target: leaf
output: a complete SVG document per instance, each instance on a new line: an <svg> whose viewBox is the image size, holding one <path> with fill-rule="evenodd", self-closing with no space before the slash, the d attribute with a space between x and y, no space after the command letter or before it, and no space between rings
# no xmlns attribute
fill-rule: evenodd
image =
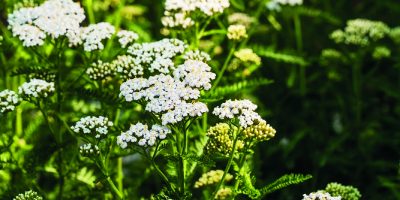
<svg viewBox="0 0 400 200"><path fill-rule="evenodd" d="M73 88L69 88L69 93L75 94L84 99L88 99L91 100L95 99L96 100L100 100L107 104L111 105L120 104L124 102L122 99L121 99L114 93L109 92L105 91L101 91L97 89L88 88L74 87Z"/></svg>
<svg viewBox="0 0 400 200"><path fill-rule="evenodd" d="M253 88L264 85L268 85L274 81L268 79L262 78L259 79L251 80L247 80L236 83L230 85L219 87L214 90L209 92L204 95L205 100L211 101L212 99L217 100L224 97L224 96L231 95Z"/></svg>
<svg viewBox="0 0 400 200"><path fill-rule="evenodd" d="M253 48L256 53L261 56L267 58L275 60L275 61L287 63L294 64L302 66L306 66L309 64L304 58L299 56L286 53L282 53L276 52L270 49L260 46L254 46Z"/></svg>
<svg viewBox="0 0 400 200"><path fill-rule="evenodd" d="M95 184L94 183L96 179L96 176L95 178L93 170L89 170L85 167L84 166L76 175L76 179L81 182L86 184L92 188L94 188Z"/></svg>
<svg viewBox="0 0 400 200"><path fill-rule="evenodd" d="M307 180L312 178L312 176L311 175L295 174L287 174L285 175L284 175L272 183L260 189L261 195L263 196L273 192L289 186L292 185L301 183Z"/></svg>

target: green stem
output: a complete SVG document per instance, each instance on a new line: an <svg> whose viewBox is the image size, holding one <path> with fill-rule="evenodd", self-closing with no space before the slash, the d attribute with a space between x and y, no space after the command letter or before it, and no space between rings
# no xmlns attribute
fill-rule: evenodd
<svg viewBox="0 0 400 200"><path fill-rule="evenodd" d="M85 5L88 15L88 17L90 24L94 24L95 22L95 18L93 10L93 0L85 0Z"/></svg>
<svg viewBox="0 0 400 200"><path fill-rule="evenodd" d="M295 14L294 17L294 24L296 40L297 50L300 52L302 52L303 48L302 33L302 29L300 17L298 14ZM303 97L306 93L306 79L305 66L301 66L300 64L299 69L299 73L300 91L301 95L303 95Z"/></svg>
<svg viewBox="0 0 400 200"><path fill-rule="evenodd" d="M233 143L233 146L231 151L230 154L228 162L224 171L224 173L215 190L212 195L212 198L210 199L215 199L216 195L218 191L222 185L225 179L225 178L229 171L232 164L233 158L234 158L234 154L236 150L236 145L238 140L238 136L235 136Z"/></svg>
<svg viewBox="0 0 400 200"><path fill-rule="evenodd" d="M245 152L248 150L246 149L245 149L243 154L241 156L239 160L239 168L238 175L240 176L242 172L242 170L244 163L245 163L247 154ZM235 185L234 186L234 190L232 190L236 192L238 188L240 182L236 177Z"/></svg>
<svg viewBox="0 0 400 200"><path fill-rule="evenodd" d="M234 53L236 48L236 44L234 44L232 48L231 48L226 60L225 61L222 67L217 76L216 80L215 80L211 89L212 92L217 86L221 80L223 76Z"/></svg>
<svg viewBox="0 0 400 200"><path fill-rule="evenodd" d="M352 68L352 80L354 96L354 110L355 114L356 126L358 126L361 121L362 111L361 91L361 81L362 77L361 70L361 65L358 63L356 63Z"/></svg>
<svg viewBox="0 0 400 200"><path fill-rule="evenodd" d="M113 193L120 199L124 199L124 196L123 195L118 189L110 177L108 175L107 180L107 182L109 185Z"/></svg>

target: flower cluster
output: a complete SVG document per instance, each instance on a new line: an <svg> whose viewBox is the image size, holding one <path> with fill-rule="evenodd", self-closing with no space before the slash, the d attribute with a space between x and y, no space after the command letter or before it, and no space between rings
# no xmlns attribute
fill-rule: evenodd
<svg viewBox="0 0 400 200"><path fill-rule="evenodd" d="M368 46L372 42L378 41L383 38L390 33L390 29L387 25L382 22L378 21L373 21L365 19L355 19L347 21L347 25L344 30L337 30L331 33L330 37L337 43L341 43L354 45L359 46Z"/></svg>
<svg viewBox="0 0 400 200"><path fill-rule="evenodd" d="M254 50L247 48L243 48L245 49L240 49L240 50L234 53L234 56L240 60L242 62L247 63L251 63L257 65L257 66L261 64L261 59L257 54L252 51Z"/></svg>
<svg viewBox="0 0 400 200"><path fill-rule="evenodd" d="M115 28L110 24L106 22L101 22L96 24L92 24L87 27L82 28L82 33L81 37L85 51L101 50L105 48L101 41L108 38L108 39L111 38L115 31Z"/></svg>
<svg viewBox="0 0 400 200"><path fill-rule="evenodd" d="M106 78L106 77L110 77L114 75L115 74L114 65L111 65L113 64L106 62L102 62L100 59L97 63L93 63L92 66L87 69L86 72L91 79L96 80L102 80Z"/></svg>
<svg viewBox="0 0 400 200"><path fill-rule="evenodd" d="M64 35L68 38L71 45L75 45L79 43L80 39L80 24L85 18L84 11L79 4L74 2L71 0L49 0L37 7L21 8L8 15L8 20L9 26L14 36L18 36L23 43L24 46L31 46L42 45L47 35L54 39Z"/></svg>
<svg viewBox="0 0 400 200"><path fill-rule="evenodd" d="M262 121L257 124L250 126L243 130L243 136L244 140L256 141L260 142L261 141L265 141L270 139L275 136L276 130L264 121Z"/></svg>
<svg viewBox="0 0 400 200"><path fill-rule="evenodd" d="M18 104L19 104L20 100L18 96L14 91L9 90L5 90L0 92L0 113L4 113L8 112L13 111Z"/></svg>
<svg viewBox="0 0 400 200"><path fill-rule="evenodd" d="M197 88L207 90L211 89L211 80L215 79L216 75L214 73L210 72L211 68L205 63L200 61L192 60L186 60L183 64L178 66L173 73L175 78L181 80L184 85L189 86L193 88Z"/></svg>
<svg viewBox="0 0 400 200"><path fill-rule="evenodd" d="M231 151L233 147L233 136L232 132L238 130L233 127L232 129L228 124L224 123L219 123L214 126L210 127L208 131L207 130L207 135L209 139L205 147L208 153L209 152L217 152L222 154L223 155L228 155ZM244 142L240 140L238 140L236 145L238 150L240 151L244 146Z"/></svg>
<svg viewBox="0 0 400 200"><path fill-rule="evenodd" d="M389 34L390 38L396 43L399 44L400 42L400 27L396 27L392 28Z"/></svg>
<svg viewBox="0 0 400 200"><path fill-rule="evenodd" d="M234 13L228 16L228 20L229 24L237 24L245 26L247 28L249 28L255 21L256 20L252 17L251 17L245 13Z"/></svg>
<svg viewBox="0 0 400 200"><path fill-rule="evenodd" d="M332 197L329 193L321 191L317 191L319 192L314 192L307 195L305 194L303 194L303 199L301 200L341 200L341 197L340 196L336 197Z"/></svg>
<svg viewBox="0 0 400 200"><path fill-rule="evenodd" d="M144 69L142 65L137 63L137 61L133 56L129 55L119 55L111 64L113 69L117 71L115 72L121 76L123 80L126 80L131 78L135 78L143 75L144 73Z"/></svg>
<svg viewBox="0 0 400 200"><path fill-rule="evenodd" d="M198 50L191 50L187 52L186 52L183 57L186 60L194 60L198 61L207 62L211 60L210 56L206 53Z"/></svg>
<svg viewBox="0 0 400 200"><path fill-rule="evenodd" d="M17 195L13 200L42 200L44 199L40 196L39 196L37 192L30 190L22 194Z"/></svg>
<svg viewBox="0 0 400 200"><path fill-rule="evenodd" d="M79 149L79 151L82 156L86 156L89 157L94 155L98 155L100 154L100 150L98 146L96 145L92 145L91 143L87 143L82 145L81 145Z"/></svg>
<svg viewBox="0 0 400 200"><path fill-rule="evenodd" d="M134 44L128 48L128 53L132 55L135 59L135 64L140 65L149 66L145 69L147 69L152 73L154 72L169 73L174 66L174 64L172 60L177 54L181 54L185 51L186 47L185 43L177 39L165 39L155 42L138 44Z"/></svg>
<svg viewBox="0 0 400 200"><path fill-rule="evenodd" d="M195 182L194 187L197 188L215 184L221 181L224 171L222 170L212 170L204 174L200 177L198 181ZM224 181L227 182L228 182L233 179L233 177L232 175L228 173L225 177Z"/></svg>
<svg viewBox="0 0 400 200"><path fill-rule="evenodd" d="M388 47L382 46L377 46L374 50L372 54L372 57L377 60L380 60L381 59L390 57L391 53L390 49L386 48Z"/></svg>
<svg viewBox="0 0 400 200"><path fill-rule="evenodd" d="M223 187L219 189L216 194L215 199L220 200L230 199L233 193L232 189L228 187Z"/></svg>
<svg viewBox="0 0 400 200"><path fill-rule="evenodd" d="M55 89L54 84L53 82L49 82L39 79L33 79L21 85L18 89L20 96L25 99L38 98L45 98L49 96L54 93Z"/></svg>
<svg viewBox="0 0 400 200"><path fill-rule="evenodd" d="M346 186L338 183L333 182L335 183L329 183L326 187L324 191L328 192L330 194L333 196L342 196L340 197L344 200L359 200L361 197L361 195L358 189L354 187L350 186Z"/></svg>
<svg viewBox="0 0 400 200"><path fill-rule="evenodd" d="M134 32L125 30L120 30L117 34L118 40L121 45L122 48L124 48L128 46L128 44L130 44L135 41L139 38L138 34Z"/></svg>
<svg viewBox="0 0 400 200"><path fill-rule="evenodd" d="M173 28L177 27L181 27L186 28L191 26L195 24L195 19L191 19L191 14L195 12L201 13L203 15L208 16L212 16L219 13L223 12L225 8L229 7L229 0L204 0L200 1L196 0L166 0L165 4L165 8L164 17L162 18L162 22L165 27Z"/></svg>
<svg viewBox="0 0 400 200"><path fill-rule="evenodd" d="M221 104L221 106L215 108L213 112L213 114L217 116L221 119L234 119L236 116L238 120L239 118L239 123L241 127L247 128L247 127L252 125L255 123L259 123L264 121L259 114L255 112L257 105L253 104L251 101L247 100L227 100L227 101Z"/></svg>
<svg viewBox="0 0 400 200"><path fill-rule="evenodd" d="M281 11L282 7L280 6L294 6L301 5L303 4L303 0L272 0L267 3L267 8L270 10L277 11Z"/></svg>
<svg viewBox="0 0 400 200"><path fill-rule="evenodd" d="M148 125L140 123L136 123L138 124L131 125L130 129L126 132L122 132L117 138L117 144L122 148L126 148L128 145L128 143L136 143L140 146L153 146L156 142L157 139L164 139L168 136L166 135L171 133L171 130L169 129L165 126L157 125L158 124L152 125L151 129L149 129Z"/></svg>
<svg viewBox="0 0 400 200"><path fill-rule="evenodd" d="M237 41L240 40L244 39L248 37L246 30L246 27L243 25L237 24L239 25L230 25L228 28L227 35L228 39Z"/></svg>
<svg viewBox="0 0 400 200"><path fill-rule="evenodd" d="M90 135L96 137L94 138L99 138L108 134L108 128L113 126L113 123L106 117L101 116L97 117L93 116L88 116L83 118L82 118L73 126L70 128L76 133L86 135L90 134Z"/></svg>

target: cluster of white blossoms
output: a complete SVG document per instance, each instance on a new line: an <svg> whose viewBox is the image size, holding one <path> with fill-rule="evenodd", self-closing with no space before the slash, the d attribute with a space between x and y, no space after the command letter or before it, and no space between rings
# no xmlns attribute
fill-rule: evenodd
<svg viewBox="0 0 400 200"><path fill-rule="evenodd" d="M66 36L69 40L70 45L77 45L80 41L80 24L85 18L84 11L79 4L74 2L71 0L49 0L39 6L23 8L19 9L8 15L8 20L9 26L14 36L18 36L23 43L24 46L31 46L42 45L47 35L48 35L52 38L57 38L61 36Z"/></svg>
<svg viewBox="0 0 400 200"><path fill-rule="evenodd" d="M20 99L17 94L13 91L9 90L4 90L0 92L0 113L4 113L8 112L13 111L20 101Z"/></svg>
<svg viewBox="0 0 400 200"><path fill-rule="evenodd" d="M18 89L20 96L25 99L36 98L45 98L49 96L54 93L55 89L54 84L53 82L48 82L44 80L38 79L33 79L28 82L22 84Z"/></svg>
<svg viewBox="0 0 400 200"><path fill-rule="evenodd" d="M378 21L374 21L366 19L354 19L348 21L344 30L336 30L331 33L330 37L337 43L341 43L354 45L361 46L368 46L371 42L375 42L390 34L390 29L385 23Z"/></svg>
<svg viewBox="0 0 400 200"><path fill-rule="evenodd" d="M13 200L43 200L43 197L39 196L37 192L30 190L28 191L27 191L23 193L19 194L15 197L14 196Z"/></svg>
<svg viewBox="0 0 400 200"><path fill-rule="evenodd" d="M90 134L96 138L99 138L106 135L108 132L108 128L113 126L113 123L106 117L101 116L97 117L93 116L88 116L83 118L82 118L73 126L71 128L75 133L87 135L88 134Z"/></svg>
<svg viewBox="0 0 400 200"><path fill-rule="evenodd" d="M205 63L201 61L193 60L186 60L183 64L178 66L173 73L175 78L181 80L184 84L193 88L197 88L207 90L211 89L211 80L215 79L216 75L213 73L209 71L211 71L211 67Z"/></svg>
<svg viewBox="0 0 400 200"><path fill-rule="evenodd" d="M97 62L92 64L92 66L87 69L86 72L91 79L96 80L101 80L107 77L113 76L115 73L114 66L107 62L103 62L100 60Z"/></svg>
<svg viewBox="0 0 400 200"><path fill-rule="evenodd" d="M321 191L317 191L319 192L314 192L307 195L305 194L303 194L303 199L301 200L341 200L341 197L340 196L336 197L332 197L329 193Z"/></svg>
<svg viewBox="0 0 400 200"><path fill-rule="evenodd" d="M122 48L124 48L128 46L128 44L130 44L135 41L139 38L138 34L132 31L123 30L119 30L117 34L118 40L121 45Z"/></svg>
<svg viewBox="0 0 400 200"><path fill-rule="evenodd" d="M223 13L224 9L228 8L230 4L228 0L200 0L202 1L196 0L166 0L165 5L165 11L162 20L163 25L170 28L181 27L186 28L191 26L195 24L195 20L190 16L195 12L201 13L203 15L208 16L212 16L216 14Z"/></svg>
<svg viewBox="0 0 400 200"><path fill-rule="evenodd" d="M237 12L238 13L234 13L228 16L228 20L229 24L240 24L248 28L255 22L255 20L254 18L249 16L249 15L245 13L241 13Z"/></svg>
<svg viewBox="0 0 400 200"><path fill-rule="evenodd" d="M138 124L131 125L129 129L125 132L122 132L117 138L117 143L120 147L124 149L128 147L128 143L136 143L140 146L153 146L156 142L157 139L165 139L170 132L172 131L165 126L163 126L156 124L152 125L151 129L150 130L147 124L137 123Z"/></svg>
<svg viewBox="0 0 400 200"><path fill-rule="evenodd" d="M151 73L158 72L165 73L165 74L169 73L172 68L173 70L174 64L172 60L176 55L181 54L185 51L186 47L185 43L177 39L162 39L162 40L150 43L134 44L128 48L128 53L132 55L135 59L135 64L149 66L145 68Z"/></svg>
<svg viewBox="0 0 400 200"><path fill-rule="evenodd" d="M112 36L115 32L115 27L110 24L106 22L101 22L96 24L92 24L87 27L82 28L82 33L81 38L83 43L83 47L85 51L101 50L104 49L104 44L103 46L102 40L111 38Z"/></svg>
<svg viewBox="0 0 400 200"><path fill-rule="evenodd" d="M281 6L294 6L301 5L303 4L303 0L271 0L273 1L269 1L266 6L270 10L280 11L281 10Z"/></svg>
<svg viewBox="0 0 400 200"><path fill-rule="evenodd" d="M183 55L183 59L188 60L195 60L205 62L207 62L211 60L211 57L206 53L202 51L198 50L191 50L187 52Z"/></svg>
<svg viewBox="0 0 400 200"><path fill-rule="evenodd" d="M142 65L138 63L138 59L137 61L133 56L129 55L119 55L111 64L116 71L116 73L120 75L124 81L130 78L133 78L144 75L144 69Z"/></svg>
<svg viewBox="0 0 400 200"><path fill-rule="evenodd" d="M86 144L81 145L79 149L80 154L84 155L82 156L86 156L99 155L100 154L100 150L98 146L96 145L94 145L90 143L86 143Z"/></svg>
<svg viewBox="0 0 400 200"><path fill-rule="evenodd" d="M213 113L213 114L217 116L221 119L232 119L236 118L240 120L239 121L240 126L246 128L256 123L265 122L258 113L255 112L257 105L253 104L251 101L247 100L227 100L227 101L221 104L221 106L214 108Z"/></svg>
<svg viewBox="0 0 400 200"><path fill-rule="evenodd" d="M233 40L240 40L244 39L248 37L245 26L240 24L236 24L238 25L231 25L228 27L227 34L228 39Z"/></svg>

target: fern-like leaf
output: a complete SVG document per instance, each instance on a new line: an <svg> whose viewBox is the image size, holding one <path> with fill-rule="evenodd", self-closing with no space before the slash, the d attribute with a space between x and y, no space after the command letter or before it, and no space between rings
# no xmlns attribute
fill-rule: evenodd
<svg viewBox="0 0 400 200"><path fill-rule="evenodd" d="M68 92L74 94L78 95L82 98L84 99L88 99L93 100L93 99L97 100L101 100L105 103L111 105L119 104L123 103L123 100L118 97L118 95L108 92L95 89L82 88L78 87L73 87L75 88L70 88Z"/></svg>
<svg viewBox="0 0 400 200"><path fill-rule="evenodd" d="M281 62L303 66L307 66L309 64L308 63L304 58L299 56L286 53L279 53L261 46L254 46L253 48L256 53L261 56L267 58L272 59L276 61Z"/></svg>
<svg viewBox="0 0 400 200"><path fill-rule="evenodd" d="M295 174L286 174L278 179L272 183L260 189L260 191L262 195L263 196L267 194L271 193L277 190L279 190L288 186L301 183L307 180L312 178L312 176L311 175Z"/></svg>
<svg viewBox="0 0 400 200"><path fill-rule="evenodd" d="M219 87L214 90L207 93L203 96L205 99L207 101L217 100L226 96L236 94L242 92L242 91L258 87L263 85L267 85L273 82L272 80L261 78L262 79L248 80L247 80L235 83L234 84L225 86Z"/></svg>

